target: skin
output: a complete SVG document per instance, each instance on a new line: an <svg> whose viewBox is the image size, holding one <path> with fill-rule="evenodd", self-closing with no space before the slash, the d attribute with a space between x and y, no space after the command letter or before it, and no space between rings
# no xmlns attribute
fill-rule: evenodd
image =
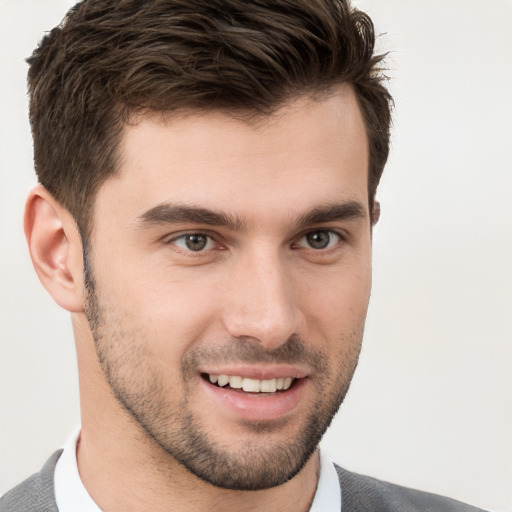
<svg viewBox="0 0 512 512"><path fill-rule="evenodd" d="M308 510L315 491L318 475L317 443L343 398L357 364L371 285L371 229L367 191L367 141L362 117L353 90L346 84L322 99L300 98L268 118L251 124L223 113L178 115L166 120L146 115L125 128L119 173L105 181L95 200L93 232L87 246L86 284L80 239L72 218L41 186L28 199L25 226L33 261L41 280L60 305L71 311L78 355L82 417L82 431L77 456L81 477L90 495L104 511L155 510L205 510ZM231 407L229 399L203 379L202 373L224 373L265 378L288 373L301 377L289 403L275 397L266 403L241 399L246 411ZM213 458L202 468L191 448L198 440L191 433L202 432L201 454L210 449ZM213 211L231 221L192 218L182 207ZM200 233L208 243L202 251L188 250L184 234ZM329 240L326 249L310 245L315 237ZM253 482L251 492L237 490L244 482ZM265 480L271 472L274 483Z"/></svg>

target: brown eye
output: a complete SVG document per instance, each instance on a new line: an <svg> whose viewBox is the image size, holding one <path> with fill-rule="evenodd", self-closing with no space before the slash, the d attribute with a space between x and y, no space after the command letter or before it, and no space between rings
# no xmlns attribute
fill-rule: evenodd
<svg viewBox="0 0 512 512"><path fill-rule="evenodd" d="M321 250L330 248L337 244L341 239L340 235L332 231L326 230L316 230L308 233L302 237L299 241L298 246L317 250Z"/></svg>
<svg viewBox="0 0 512 512"><path fill-rule="evenodd" d="M186 235L185 240L185 244L187 248L193 251L201 251L206 247L208 240L206 236L198 234L193 234L191 235Z"/></svg>
<svg viewBox="0 0 512 512"><path fill-rule="evenodd" d="M206 250L211 249L215 246L215 243L211 236L205 234L199 233L188 233L177 237L173 239L169 242L186 251L199 252Z"/></svg>

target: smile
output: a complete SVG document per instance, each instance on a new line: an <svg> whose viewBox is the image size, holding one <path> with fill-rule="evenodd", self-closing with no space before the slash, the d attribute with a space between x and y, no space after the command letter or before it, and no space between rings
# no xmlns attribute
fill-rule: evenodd
<svg viewBox="0 0 512 512"><path fill-rule="evenodd" d="M204 369L199 374L200 389L204 392L205 400L202 405L206 409L214 407L223 418L237 421L244 420L254 422L282 420L291 416L311 395L309 373L306 369L289 365L274 365L265 367L250 365L237 365L237 367L231 367Z"/></svg>
<svg viewBox="0 0 512 512"><path fill-rule="evenodd" d="M219 387L229 387L233 389L240 389L245 392L256 393L274 393L278 391L285 391L289 389L296 379L289 377L266 379L262 380L238 376L221 375L211 374L206 374L205 377L213 384Z"/></svg>

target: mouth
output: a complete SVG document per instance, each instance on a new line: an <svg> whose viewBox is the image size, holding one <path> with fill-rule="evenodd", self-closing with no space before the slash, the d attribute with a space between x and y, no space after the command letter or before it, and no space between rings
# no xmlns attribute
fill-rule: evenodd
<svg viewBox="0 0 512 512"><path fill-rule="evenodd" d="M308 382L310 376L308 370L296 366L286 365L276 365L265 367L258 367L250 365L240 365L235 368L220 368L202 369L199 374L199 380L202 384L199 389L203 389L205 393L205 400L201 406L207 410L215 410L223 419L240 420L254 422L283 420L291 418L311 396L310 386Z"/></svg>
<svg viewBox="0 0 512 512"><path fill-rule="evenodd" d="M298 379L289 377L279 377L263 380L234 375L222 375L202 373L202 378L214 386L218 387L247 393L251 393L260 395L267 394L277 394L288 390L295 385Z"/></svg>

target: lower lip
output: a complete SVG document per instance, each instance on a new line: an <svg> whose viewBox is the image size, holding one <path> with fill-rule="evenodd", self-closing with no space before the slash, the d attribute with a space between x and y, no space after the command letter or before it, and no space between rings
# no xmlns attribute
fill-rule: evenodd
<svg viewBox="0 0 512 512"><path fill-rule="evenodd" d="M238 418L253 421L270 421L284 418L295 410L301 401L301 398L305 390L307 378L298 379L289 390L279 392L272 394L248 393L228 388L222 388L211 384L204 379L200 378L202 386L210 399L215 401L222 410L235 415Z"/></svg>

